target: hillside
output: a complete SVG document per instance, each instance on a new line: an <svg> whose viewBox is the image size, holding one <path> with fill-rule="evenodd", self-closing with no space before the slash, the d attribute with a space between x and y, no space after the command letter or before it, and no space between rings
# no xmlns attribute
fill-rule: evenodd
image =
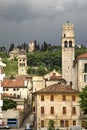
<svg viewBox="0 0 87 130"><path fill-rule="evenodd" d="M43 70L44 69L40 67L42 67L47 68L48 71L47 72L54 70L52 69L56 69L56 70L61 72L62 66L62 56L61 49L57 51L47 51L39 52L37 51L32 54L29 54L28 52L27 56L27 60L28 68L30 67L30 70L28 70L29 75L30 74L32 74L30 73L35 74L34 69L31 68L35 67L39 67L41 70L39 71L43 71ZM3 58L3 62L6 63L6 67L3 69L5 74L7 75L5 76L12 76L17 75L17 71L18 67L17 64L17 60L8 60L7 56L6 58ZM76 48L76 55L75 55L76 57L81 54L87 52L87 49L83 47L82 48L78 49L80 48Z"/></svg>
<svg viewBox="0 0 87 130"><path fill-rule="evenodd" d="M13 61L14 60L9 60L6 58L2 61L6 64L6 68L5 66L3 70L7 77L8 76L11 76L14 75L12 76L17 75L17 68L18 70L17 64L17 60Z"/></svg>

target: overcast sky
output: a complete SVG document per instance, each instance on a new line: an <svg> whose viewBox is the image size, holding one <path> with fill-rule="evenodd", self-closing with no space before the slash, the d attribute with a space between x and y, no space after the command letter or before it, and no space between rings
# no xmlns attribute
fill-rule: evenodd
<svg viewBox="0 0 87 130"><path fill-rule="evenodd" d="M0 0L0 46L4 46L9 48L12 42L13 43L15 44L15 47L25 42L28 43L32 40L35 40L42 44L44 40L45 41L48 43L50 43L56 45L61 45L61 40L62 26L67 20L75 25L75 31L76 43L78 44L82 44L86 46L87 42L87 0Z"/></svg>

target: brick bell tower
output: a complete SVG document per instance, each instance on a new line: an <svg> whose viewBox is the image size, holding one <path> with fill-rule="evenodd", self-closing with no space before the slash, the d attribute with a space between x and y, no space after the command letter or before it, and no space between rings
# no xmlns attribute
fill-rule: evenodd
<svg viewBox="0 0 87 130"><path fill-rule="evenodd" d="M62 32L62 77L67 81L67 85L71 84L72 85L73 85L74 77L73 60L74 62L75 58L75 44L74 29L74 25L71 23L67 22L63 25Z"/></svg>

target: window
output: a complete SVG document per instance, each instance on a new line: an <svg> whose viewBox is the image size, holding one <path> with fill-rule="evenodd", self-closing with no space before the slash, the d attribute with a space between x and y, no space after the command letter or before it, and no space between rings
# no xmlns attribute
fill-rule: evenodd
<svg viewBox="0 0 87 130"><path fill-rule="evenodd" d="M23 63L23 66L25 66L25 63Z"/></svg>
<svg viewBox="0 0 87 130"><path fill-rule="evenodd" d="M60 123L60 127L64 127L64 120L61 120Z"/></svg>
<svg viewBox="0 0 87 130"><path fill-rule="evenodd" d="M33 112L35 112L35 106L33 106Z"/></svg>
<svg viewBox="0 0 87 130"><path fill-rule="evenodd" d="M44 101L44 95L41 95L41 101Z"/></svg>
<svg viewBox="0 0 87 130"><path fill-rule="evenodd" d="M66 95L62 95L62 100L65 101L66 101Z"/></svg>
<svg viewBox="0 0 87 130"><path fill-rule="evenodd" d="M87 72L87 63L85 63L84 66L84 72Z"/></svg>
<svg viewBox="0 0 87 130"><path fill-rule="evenodd" d="M87 75L84 75L84 82L87 82Z"/></svg>
<svg viewBox="0 0 87 130"><path fill-rule="evenodd" d="M64 33L64 38L66 36Z"/></svg>
<svg viewBox="0 0 87 130"><path fill-rule="evenodd" d="M68 127L69 125L68 124L68 120L63 121L65 120L61 120L60 123L60 127Z"/></svg>
<svg viewBox="0 0 87 130"><path fill-rule="evenodd" d="M17 95L18 100L20 97L20 95Z"/></svg>
<svg viewBox="0 0 87 130"><path fill-rule="evenodd" d="M75 101L76 100L76 96L74 95L72 95L72 101Z"/></svg>
<svg viewBox="0 0 87 130"><path fill-rule="evenodd" d="M8 88L6 88L6 91L8 91Z"/></svg>
<svg viewBox="0 0 87 130"><path fill-rule="evenodd" d="M54 101L54 95L51 95L50 100L53 101Z"/></svg>
<svg viewBox="0 0 87 130"><path fill-rule="evenodd" d="M21 62L20 65L21 66L22 66Z"/></svg>
<svg viewBox="0 0 87 130"><path fill-rule="evenodd" d="M19 91L19 88L17 88L17 91Z"/></svg>
<svg viewBox="0 0 87 130"><path fill-rule="evenodd" d="M41 127L44 127L44 120L41 120Z"/></svg>
<svg viewBox="0 0 87 130"><path fill-rule="evenodd" d="M74 119L73 124L74 125L76 125L76 121Z"/></svg>
<svg viewBox="0 0 87 130"><path fill-rule="evenodd" d="M72 107L72 114L75 115L76 113L76 107Z"/></svg>
<svg viewBox="0 0 87 130"><path fill-rule="evenodd" d="M54 107L51 107L50 112L52 114L54 114Z"/></svg>
<svg viewBox="0 0 87 130"><path fill-rule="evenodd" d="M67 41L64 42L64 47L68 48L67 47Z"/></svg>
<svg viewBox="0 0 87 130"><path fill-rule="evenodd" d="M65 123L65 127L68 127L68 120L66 120Z"/></svg>
<svg viewBox="0 0 87 130"><path fill-rule="evenodd" d="M44 114L44 107L41 107L41 114Z"/></svg>
<svg viewBox="0 0 87 130"><path fill-rule="evenodd" d="M63 114L66 114L66 107L63 107Z"/></svg>
<svg viewBox="0 0 87 130"><path fill-rule="evenodd" d="M72 47L72 41L69 41L69 47Z"/></svg>
<svg viewBox="0 0 87 130"><path fill-rule="evenodd" d="M13 91L15 91L15 88L13 88Z"/></svg>

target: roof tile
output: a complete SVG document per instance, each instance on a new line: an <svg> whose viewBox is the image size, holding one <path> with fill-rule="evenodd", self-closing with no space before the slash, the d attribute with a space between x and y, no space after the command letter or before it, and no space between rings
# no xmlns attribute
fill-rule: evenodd
<svg viewBox="0 0 87 130"><path fill-rule="evenodd" d="M25 86L24 83L25 80L23 79L12 79L14 80L10 79L4 79L2 83L3 88L10 88L15 87L20 88Z"/></svg>
<svg viewBox="0 0 87 130"><path fill-rule="evenodd" d="M39 90L33 93L39 93L37 94L44 93L78 93L79 91L71 88L71 86L68 86L60 84L56 83L58 84L54 84L47 87Z"/></svg>

